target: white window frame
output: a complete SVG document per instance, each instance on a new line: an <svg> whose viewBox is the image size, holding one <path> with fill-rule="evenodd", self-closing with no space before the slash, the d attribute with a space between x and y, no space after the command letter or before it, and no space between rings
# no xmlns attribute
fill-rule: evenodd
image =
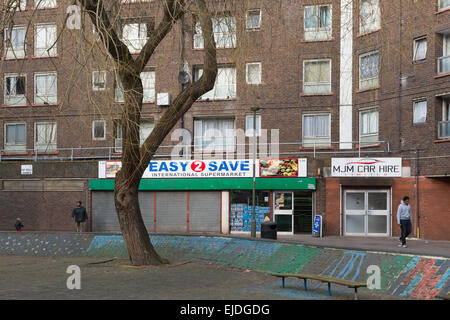
<svg viewBox="0 0 450 320"><path fill-rule="evenodd" d="M194 152L201 152L205 153L214 152L234 152L236 148L236 139L235 134L236 126L236 122L235 118L229 117L207 117L203 118L194 118ZM234 133L232 137L226 136L227 132L223 133L226 135L218 136L209 136L198 135L199 129L203 135L203 123L208 120L213 121L218 121L222 120L225 121L233 121L233 129L228 129ZM219 138L223 139L226 143L226 145L220 145L212 144L213 149L207 148L203 148L203 140L210 138ZM232 145L228 144L229 141L226 139L232 139Z"/></svg>
<svg viewBox="0 0 450 320"><path fill-rule="evenodd" d="M37 105L49 104L52 105L57 104L58 100L58 89L57 84L58 80L57 73L55 72L44 72L40 73L35 73L34 76L34 104ZM55 78L54 87L55 85L55 94L50 94L46 93L46 94L39 95L36 93L37 89L37 77L39 77L40 76L54 76Z"/></svg>
<svg viewBox="0 0 450 320"><path fill-rule="evenodd" d="M39 151L43 152L54 151L57 149L57 125L56 121L40 121L34 123L34 150L39 152ZM38 142L38 125L51 125L53 126L52 131L54 128L54 132L52 132L52 136L54 137L54 141L47 141L43 143Z"/></svg>
<svg viewBox="0 0 450 320"><path fill-rule="evenodd" d="M448 0L438 0L439 10L440 11L448 9L450 9L450 1Z"/></svg>
<svg viewBox="0 0 450 320"><path fill-rule="evenodd" d="M18 59L25 58L26 54L26 38L27 30L25 26L17 25L18 26L13 26L10 31L10 28L6 28L5 27L3 37L4 35L4 57L8 59ZM9 44L6 39L12 37L16 30L20 30L24 33L24 37L23 46L19 46L15 47L13 43L9 41Z"/></svg>
<svg viewBox="0 0 450 320"><path fill-rule="evenodd" d="M155 88L156 86L156 75L154 70L147 70L149 71L144 71L140 73L141 81L142 79L143 91L143 102L146 103L154 103L155 101L156 92ZM146 77L148 74L149 78L146 82Z"/></svg>
<svg viewBox="0 0 450 320"><path fill-rule="evenodd" d="M19 74L16 73L12 74L5 74L4 77L4 104L7 106L22 106L27 104L26 96L27 92L27 78L26 74ZM24 94L19 94L19 95L15 93L13 94L7 94L7 78L18 78L21 77L25 78L25 82L24 86L25 92ZM17 85L17 81L16 79L16 83Z"/></svg>
<svg viewBox="0 0 450 320"><path fill-rule="evenodd" d="M362 54L359 57L359 89L360 91L378 88L380 84L380 78L379 80L380 72L380 52L377 50ZM361 70L362 62L363 58L367 57L376 54L378 55L378 57L377 76L372 78L362 79L362 74ZM368 83L370 84L365 84Z"/></svg>
<svg viewBox="0 0 450 320"><path fill-rule="evenodd" d="M364 146L375 145L379 143L379 111L378 107L374 107L376 108L361 109L359 112L359 144L360 146ZM363 117L364 114L368 114L370 113L376 113L377 125L376 131L364 132L363 131L363 124L364 126ZM376 138L376 141L371 141L375 139L372 138Z"/></svg>
<svg viewBox="0 0 450 320"><path fill-rule="evenodd" d="M26 152L27 136L27 126L26 122L8 122L4 124L4 147L5 151L10 152ZM7 127L11 125L16 125L14 126L20 125L24 125L25 129L25 142L20 144L16 143L8 143L7 140Z"/></svg>
<svg viewBox="0 0 450 320"><path fill-rule="evenodd" d="M363 35L380 30L381 26L381 20L380 1L378 0L360 0L359 5L359 31L360 35ZM363 2L367 2L365 1L371 2L372 7L375 3L376 7L375 9L376 11L376 15L373 20L374 20L374 26L367 25L363 20L362 7Z"/></svg>
<svg viewBox="0 0 450 320"><path fill-rule="evenodd" d="M444 140L450 139L450 98L445 97L442 101L442 121L438 122L438 139L446 139Z"/></svg>
<svg viewBox="0 0 450 320"><path fill-rule="evenodd" d="M150 134L151 134L154 129L155 124L154 120L150 119L141 119L141 122L139 126L139 132L140 146L142 146L145 141ZM144 124L148 125L144 127L143 124Z"/></svg>
<svg viewBox="0 0 450 320"><path fill-rule="evenodd" d="M236 20L234 16L227 14L220 14L215 17L211 18L216 49L236 48L236 36L237 32L236 25ZM202 35L202 31L200 22L197 18L194 25L193 40L193 49L204 49L204 40ZM220 23L221 19L230 19L229 23L226 21L227 29L231 26L235 29L227 32L225 32L220 30Z"/></svg>
<svg viewBox="0 0 450 320"><path fill-rule="evenodd" d="M104 91L106 88L106 82L107 72L103 70L101 71L93 71L92 74L92 87L93 91ZM97 79L98 81L100 74L101 75L103 75L104 82L103 83L103 87L98 86L97 84L100 84L100 82L96 81L96 74L97 76L98 74Z"/></svg>
<svg viewBox="0 0 450 320"><path fill-rule="evenodd" d="M428 44L427 37L422 37L414 39L413 46L413 61L416 62L426 60L426 59L428 48L427 49ZM424 57L417 58L418 48L418 46L421 41L424 41L425 43L425 52Z"/></svg>
<svg viewBox="0 0 450 320"><path fill-rule="evenodd" d="M260 85L262 82L262 63L260 62L249 62L251 63L246 63L246 83L252 85ZM253 65L257 65L259 66L259 70L258 79L255 80L257 81L251 81L250 77L249 76L249 67Z"/></svg>
<svg viewBox="0 0 450 320"><path fill-rule="evenodd" d="M413 124L422 124L426 123L427 118L428 106L426 97L421 99L417 99L413 101ZM421 103L425 103L425 116L423 119L423 121L418 121L422 118L418 118L417 115L416 106Z"/></svg>
<svg viewBox="0 0 450 320"><path fill-rule="evenodd" d="M312 5L304 6L303 20L304 20L303 27L304 25L304 41L319 41L330 40L332 37L332 4L324 4L322 5ZM306 24L307 19L306 15L309 8L313 8L316 13L317 11L319 15L318 18L319 25L314 27L307 27ZM320 27L320 20L321 22L320 11L321 7L329 7L330 23L328 27Z"/></svg>
<svg viewBox="0 0 450 320"><path fill-rule="evenodd" d="M249 31L256 30L260 30L262 21L262 10L260 9L251 9L246 11L246 30ZM249 26L249 17L251 12L256 12L258 11L259 13L259 24L256 26Z"/></svg>
<svg viewBox="0 0 450 320"><path fill-rule="evenodd" d="M57 0L34 0L34 8L37 9L43 9L56 8L58 7L57 2Z"/></svg>
<svg viewBox="0 0 450 320"><path fill-rule="evenodd" d="M327 112L328 113L322 113L318 112L320 113L306 113L302 114L302 147L307 148L314 147L330 147L331 145L331 113ZM305 121L305 117L309 117L313 116L315 117L319 116L323 116L325 115L329 116L328 117L328 136L306 136L305 133L305 127L306 129Z"/></svg>
<svg viewBox="0 0 450 320"><path fill-rule="evenodd" d="M303 94L312 95L316 95L331 94L332 92L331 83L332 85L332 60L330 59L313 59L309 60L304 60L303 63L303 88L302 90ZM322 62L324 61L328 61L329 63L329 81L325 82L306 82L305 79L306 64L309 63ZM315 89L322 87L325 89L324 90L320 92L312 92L316 90L309 90L308 87L313 88L317 88Z"/></svg>
<svg viewBox="0 0 450 320"><path fill-rule="evenodd" d="M254 116L252 115L246 115L245 128L245 135L248 137L253 137L253 122ZM256 116L256 135L257 137L261 136L261 116L262 115L258 114Z"/></svg>
<svg viewBox="0 0 450 320"><path fill-rule="evenodd" d="M218 66L218 72L213 89L203 95L198 99L203 100L225 100L234 99L236 96L236 70L235 66L224 65L222 66ZM226 84L219 84L218 82L220 78L220 72L227 72L226 70L231 73L231 83L229 82ZM202 76L203 72L203 66L199 66L194 68L194 81L197 81ZM218 89L218 87L224 87L228 87L227 93L231 95L225 96L217 95Z"/></svg>
<svg viewBox="0 0 450 320"><path fill-rule="evenodd" d="M122 28L122 40L128 48L130 52L130 53L135 54L139 53L145 45L148 40L148 27L147 23L143 22L135 22L131 23L125 23ZM137 37L135 38L125 38L124 31L127 27L138 30L137 31ZM144 37L142 34L143 32L145 35Z"/></svg>
<svg viewBox="0 0 450 320"><path fill-rule="evenodd" d="M92 123L92 138L94 141L101 140L106 140L106 121L104 120L93 120ZM103 136L99 137L96 137L96 125L98 124L101 123L103 128Z"/></svg>
<svg viewBox="0 0 450 320"><path fill-rule="evenodd" d="M36 24L34 30L34 57L51 57L57 55L57 26L54 24ZM45 44L38 43L38 34L44 32L45 32Z"/></svg>

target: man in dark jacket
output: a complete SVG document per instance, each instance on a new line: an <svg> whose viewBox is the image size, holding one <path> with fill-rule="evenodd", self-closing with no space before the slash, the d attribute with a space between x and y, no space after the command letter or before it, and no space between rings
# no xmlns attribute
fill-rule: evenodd
<svg viewBox="0 0 450 320"><path fill-rule="evenodd" d="M88 218L87 213L85 207L82 206L82 202L81 201L77 201L77 207L74 208L72 213L72 217L77 224L77 232L82 232L84 223Z"/></svg>

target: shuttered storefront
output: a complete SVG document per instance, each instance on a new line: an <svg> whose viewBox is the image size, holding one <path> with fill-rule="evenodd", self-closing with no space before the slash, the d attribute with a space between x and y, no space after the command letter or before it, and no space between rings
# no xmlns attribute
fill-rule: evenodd
<svg viewBox="0 0 450 320"><path fill-rule="evenodd" d="M220 232L220 204L221 192L189 192L189 230L192 232Z"/></svg>

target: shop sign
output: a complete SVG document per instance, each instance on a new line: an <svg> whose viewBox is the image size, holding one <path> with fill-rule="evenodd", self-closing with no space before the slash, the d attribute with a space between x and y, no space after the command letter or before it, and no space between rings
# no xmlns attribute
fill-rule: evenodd
<svg viewBox="0 0 450 320"><path fill-rule="evenodd" d="M31 165L21 165L21 175L32 175L33 173L33 166Z"/></svg>
<svg viewBox="0 0 450 320"><path fill-rule="evenodd" d="M402 177L402 158L332 158L331 171L331 176L334 177Z"/></svg>
<svg viewBox="0 0 450 320"><path fill-rule="evenodd" d="M224 159L222 160L173 160L151 161L143 174L143 178L249 178L253 177L253 160L244 160ZM307 173L306 168L306 159L279 159L271 160L259 160L259 165L256 169L256 177L306 177ZM99 161L99 178L114 178L116 174L121 168L121 161Z"/></svg>

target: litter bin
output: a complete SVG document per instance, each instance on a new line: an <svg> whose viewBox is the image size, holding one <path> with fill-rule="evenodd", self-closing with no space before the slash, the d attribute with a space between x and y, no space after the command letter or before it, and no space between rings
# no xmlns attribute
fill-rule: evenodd
<svg viewBox="0 0 450 320"><path fill-rule="evenodd" d="M268 222L262 222L261 225L261 238L272 239L277 239L277 224L274 222L266 221Z"/></svg>

